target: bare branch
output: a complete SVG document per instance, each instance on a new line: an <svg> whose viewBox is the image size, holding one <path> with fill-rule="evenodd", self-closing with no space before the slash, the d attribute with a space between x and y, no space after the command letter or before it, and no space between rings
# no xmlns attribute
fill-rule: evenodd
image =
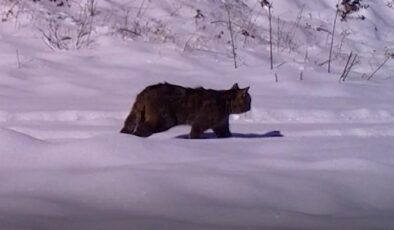
<svg viewBox="0 0 394 230"><path fill-rule="evenodd" d="M234 38L233 34L232 23L231 19L230 10L227 4L225 4L225 8L227 13L228 21L228 27L230 34L232 49L233 58L234 62L234 67L237 68L236 51L235 45L234 42Z"/></svg>
<svg viewBox="0 0 394 230"><path fill-rule="evenodd" d="M331 41L330 48L328 63L328 73L332 72L331 71L331 64L332 52L334 40L335 30L337 19L339 12L337 8L336 11L336 12L333 25Z"/></svg>
<svg viewBox="0 0 394 230"><path fill-rule="evenodd" d="M272 5L270 4L268 8L269 16L269 30L270 46L270 67L272 71L273 68L273 58L272 37L272 18L271 11Z"/></svg>
<svg viewBox="0 0 394 230"><path fill-rule="evenodd" d="M366 79L368 80L372 79L372 78L376 73L377 72L388 62L391 58L389 55L382 64L377 67L377 69Z"/></svg>
<svg viewBox="0 0 394 230"><path fill-rule="evenodd" d="M338 81L339 82L341 82L343 78L347 71L347 68L351 59L353 55L353 54L352 50L349 55L345 66L343 72L340 77Z"/></svg>

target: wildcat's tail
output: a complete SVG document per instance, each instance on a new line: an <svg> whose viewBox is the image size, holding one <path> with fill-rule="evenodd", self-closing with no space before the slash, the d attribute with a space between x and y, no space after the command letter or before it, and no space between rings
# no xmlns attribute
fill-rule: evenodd
<svg viewBox="0 0 394 230"><path fill-rule="evenodd" d="M137 130L140 125L143 121L145 116L144 117L145 110L145 106L141 103L136 102L133 106L133 107L125 122L123 127L120 132L123 133L130 134L134 134Z"/></svg>

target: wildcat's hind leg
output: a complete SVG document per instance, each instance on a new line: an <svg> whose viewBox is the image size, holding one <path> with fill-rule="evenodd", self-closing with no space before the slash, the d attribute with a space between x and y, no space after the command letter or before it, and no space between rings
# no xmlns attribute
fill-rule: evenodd
<svg viewBox="0 0 394 230"><path fill-rule="evenodd" d="M204 130L197 126L193 125L191 129L191 131L189 135L189 138L192 139L197 139L201 137L201 135L204 131Z"/></svg>
<svg viewBox="0 0 394 230"><path fill-rule="evenodd" d="M229 128L229 116L222 121L216 125L212 128L215 134L218 138L224 138L231 137L232 135Z"/></svg>
<svg viewBox="0 0 394 230"><path fill-rule="evenodd" d="M162 116L152 116L147 120L144 122L139 124L133 134L137 136L143 137L147 137L155 133L157 133L165 131L175 126L176 125L176 121L170 117L163 116L163 114L160 115Z"/></svg>
<svg viewBox="0 0 394 230"><path fill-rule="evenodd" d="M210 128L209 127L204 121L204 119L199 119L202 121L195 121L192 125L191 131L189 137L191 139L196 139L200 138L204 131L205 131Z"/></svg>
<svg viewBox="0 0 394 230"><path fill-rule="evenodd" d="M155 133L154 125L153 125L149 122L145 122L140 124L136 128L132 134L141 137L148 137Z"/></svg>

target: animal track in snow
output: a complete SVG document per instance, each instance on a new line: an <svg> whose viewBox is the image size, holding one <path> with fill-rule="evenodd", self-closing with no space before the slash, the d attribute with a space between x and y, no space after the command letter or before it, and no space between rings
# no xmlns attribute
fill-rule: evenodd
<svg viewBox="0 0 394 230"><path fill-rule="evenodd" d="M127 113L120 112L106 111L99 111L89 110L85 111L75 110L64 110L62 111L43 111L21 112L14 112L0 111L0 122L19 121L41 121L56 122L54 121L63 122L68 121L89 120L112 119L123 119Z"/></svg>
<svg viewBox="0 0 394 230"><path fill-rule="evenodd" d="M245 133L257 133L270 131L271 129L280 130L285 137L339 137L343 136L364 137L394 137L394 114L386 110L374 111L365 109L341 111L334 112L327 110L260 110L256 109L246 114L236 115L232 116L230 122L234 128L232 132ZM107 133L117 133L127 114L127 110L123 112L117 111L91 110L59 110L57 111L38 111L14 112L0 111L0 125L32 136L39 139L81 139ZM180 130L173 129L161 135L170 138L177 135ZM185 128L181 131L189 130L189 128Z"/></svg>

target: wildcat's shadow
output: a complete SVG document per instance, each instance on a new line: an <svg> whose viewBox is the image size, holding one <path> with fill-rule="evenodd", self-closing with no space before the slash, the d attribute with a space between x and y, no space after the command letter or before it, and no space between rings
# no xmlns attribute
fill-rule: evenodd
<svg viewBox="0 0 394 230"><path fill-rule="evenodd" d="M263 134L253 133L232 133L232 136L227 138L242 138L246 139L263 138L283 137L282 133L280 131L274 130L276 131L271 131ZM201 135L200 139L221 139L223 138L219 138L212 132L206 132ZM189 134L183 134L175 137L175 138L182 139L189 139Z"/></svg>

